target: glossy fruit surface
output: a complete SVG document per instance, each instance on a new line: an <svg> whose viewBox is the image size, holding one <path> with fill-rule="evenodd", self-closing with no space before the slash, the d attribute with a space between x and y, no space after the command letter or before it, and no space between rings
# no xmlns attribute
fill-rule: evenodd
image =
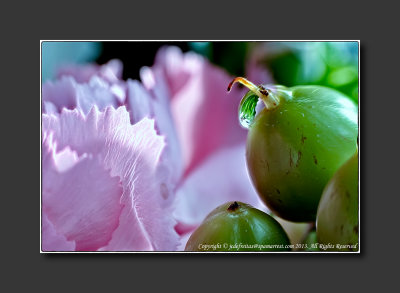
<svg viewBox="0 0 400 293"><path fill-rule="evenodd" d="M247 204L239 202L229 202L220 206L210 213L199 227L193 232L186 245L185 250L188 251L289 251L290 242L286 233L277 221L267 214Z"/></svg>
<svg viewBox="0 0 400 293"><path fill-rule="evenodd" d="M250 90L244 97L241 103L239 116L243 126L249 125L246 153L248 170L253 183L260 197L275 214L287 220L297 222L309 222L315 220L318 204L324 187L340 166L355 152L358 130L358 109L355 103L338 91L319 86L299 86L288 88L281 86L256 86L250 83ZM266 106L258 110L256 105L258 98L263 101Z"/></svg>
<svg viewBox="0 0 400 293"><path fill-rule="evenodd" d="M327 185L324 191L318 208L317 219L317 236L320 243L334 245L328 250L343 251L349 250L358 251L359 229L359 215L358 172L358 152L355 153L337 172Z"/></svg>

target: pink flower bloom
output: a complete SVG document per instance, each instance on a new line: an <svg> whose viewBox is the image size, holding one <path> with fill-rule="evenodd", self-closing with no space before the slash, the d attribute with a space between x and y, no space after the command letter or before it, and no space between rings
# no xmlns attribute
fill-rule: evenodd
<svg viewBox="0 0 400 293"><path fill-rule="evenodd" d="M115 110L108 106L103 113L95 107L86 115L77 110L63 110L60 115L43 114L43 159L42 206L43 218L43 249L55 250L64 249L75 249L81 251L110 250L114 251L163 250L175 250L178 242L178 237L174 229L175 222L169 210L162 207L162 197L159 183L154 175L165 141L154 131L154 121L146 118L133 125L130 122L129 114L123 106ZM64 156L70 156L68 161Z"/></svg>
<svg viewBox="0 0 400 293"><path fill-rule="evenodd" d="M169 97L165 89L159 84L155 91L147 91L139 81L129 79L125 82L120 79L122 75L122 63L117 60L112 60L106 64L101 66L95 65L72 65L60 68L57 75L59 79L53 82L47 82L42 86L43 112L48 113L60 113L63 108L72 109L77 109L87 114L94 104L101 110L108 106L112 106L116 108L124 104L129 111L132 125L145 117L157 117L156 122L156 129L160 134L164 134L167 144L160 160L157 173L164 178L163 193L167 203L170 204L172 200L172 193L173 186L180 177L181 169L180 149L171 115L169 103Z"/></svg>
<svg viewBox="0 0 400 293"><path fill-rule="evenodd" d="M189 235L215 207L227 201L239 200L265 210L254 190L248 177L245 162L245 142L247 131L239 126L237 108L245 90L236 88L228 95L226 88L233 77L195 53L183 53L175 47L164 47L157 53L154 66L141 68L142 83L132 80L124 82L120 80L122 70L118 62L111 62L103 66L71 67L60 71L60 80L43 85L43 130L46 135L43 144L43 229L42 247L83 250L160 250L183 249ZM253 64L248 68L254 78L269 78ZM178 248L176 233L170 229L178 221L175 229L182 238ZM161 144L159 134L164 138Z"/></svg>

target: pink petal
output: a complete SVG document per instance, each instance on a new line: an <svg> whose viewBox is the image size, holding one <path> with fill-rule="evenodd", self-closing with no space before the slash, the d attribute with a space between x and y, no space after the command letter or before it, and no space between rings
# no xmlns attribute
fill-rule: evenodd
<svg viewBox="0 0 400 293"><path fill-rule="evenodd" d="M51 102L47 101L43 101L42 104L42 113L53 114L59 113L58 112L58 111L55 105Z"/></svg>
<svg viewBox="0 0 400 293"><path fill-rule="evenodd" d="M102 249L107 250L175 250L178 243L178 236L173 228L176 223L172 216L172 212L170 208L166 208L163 204L163 190L165 183L158 177L156 172L164 142L154 131L154 121L145 118L133 126L133 131L129 135L133 141L138 141L141 145L133 144L132 149L128 149L124 156L109 157L109 163L116 174L134 175L132 179L128 181L124 181L124 192L125 196L122 201L125 205L124 209L120 218L120 225L114 233L112 241L107 246ZM146 157L135 155L135 148L139 153L146 152ZM144 241L139 242L138 238ZM137 230L133 234L132 230Z"/></svg>
<svg viewBox="0 0 400 293"><path fill-rule="evenodd" d="M125 96L121 96L121 92L115 91L116 85L111 85L107 84L104 80L98 77L93 77L88 84L77 85L77 107L84 111L84 113L88 113L95 104L100 110L104 110L108 106L112 106L116 108L120 105L121 99L125 99ZM124 92L124 88L120 90Z"/></svg>
<svg viewBox="0 0 400 293"><path fill-rule="evenodd" d="M101 66L93 64L77 65L75 64L65 65L58 69L56 75L58 79L64 76L71 76L79 83L84 83L89 82L91 78L97 75L98 76L111 83L115 83L122 79L122 75L123 65L121 61L116 59L114 59Z"/></svg>
<svg viewBox="0 0 400 293"><path fill-rule="evenodd" d="M185 175L190 173L210 155L215 151L226 146L235 144L245 141L246 131L239 126L238 119L238 105L244 92L235 88L228 96L227 87L232 78L222 70L214 66L202 57L192 53L182 54L178 48L168 47L160 50L156 58L156 62L152 69L156 76L157 70L164 73L171 95L171 103L172 113L181 144L185 170Z"/></svg>
<svg viewBox="0 0 400 293"><path fill-rule="evenodd" d="M212 155L195 170L188 177L181 187L177 190L177 203L175 215L179 223L176 227L177 233L184 234L190 232L199 225L210 212L218 206L229 201L242 201L262 210L266 211L266 208L259 199L257 194L254 189L248 176L245 159L245 144L240 144L233 147L222 149Z"/></svg>
<svg viewBox="0 0 400 293"><path fill-rule="evenodd" d="M70 76L74 78L78 83L83 83L88 82L91 78L97 74L99 70L99 66L95 64L87 64L83 65L73 64L69 64L63 66L57 70L56 75L56 79L61 79L66 76Z"/></svg>
<svg viewBox="0 0 400 293"><path fill-rule="evenodd" d="M134 125L130 124L129 114L123 106L117 109L108 108L103 112L99 112L95 106L86 117L77 110L71 111L65 110L59 115L43 115L43 131L52 134L60 149L68 146L82 157L86 154L93 156L93 160L99 163L104 170L109 170L111 178L118 177L123 190L122 196L119 197L119 203L122 208L117 219L119 224L112 233L112 239L100 250L175 250L178 244L178 237L174 229L175 222L170 209L163 206L162 188L165 183L156 176L156 171L164 145L163 138L157 135L154 129L154 121L147 118L143 119ZM103 183L95 182L99 187L104 187ZM96 169L101 169L99 165Z"/></svg>
<svg viewBox="0 0 400 293"><path fill-rule="evenodd" d="M82 158L70 157L74 159L73 166L63 172L59 172L55 167L66 159L62 159L57 162L55 156L53 148L52 159L52 164L43 165L43 190L42 197L43 201L42 208L44 213L53 224L56 229L68 240L76 242L76 250L83 251L94 251L105 245L110 241L112 233L118 225L118 218L121 212L122 207L119 202L122 194L122 189L119 183L119 178L110 176L109 172L104 169L99 159L87 156ZM47 159L45 163L51 163ZM47 231L43 231L44 235Z"/></svg>
<svg viewBox="0 0 400 293"><path fill-rule="evenodd" d="M42 251L48 252L51 251L75 251L75 245L74 241L68 241L64 235L57 233L56 229L55 229L53 224L49 220L44 212L42 215L42 231L41 229L42 237Z"/></svg>
<svg viewBox="0 0 400 293"><path fill-rule="evenodd" d="M77 108L87 114L94 105L95 105L101 110L108 106L118 107L125 98L125 90L122 85L111 85L100 78L95 76L91 79L89 83L81 84L77 83L72 77L68 76L54 82L49 81L44 84L42 88L42 100L45 105L43 110L47 113L53 113L55 108L60 113L64 108L69 109L73 109ZM53 107L49 107L50 103L54 105Z"/></svg>
<svg viewBox="0 0 400 293"><path fill-rule="evenodd" d="M76 107L77 103L76 84L73 78L63 78L63 79L55 82L47 81L42 87L42 97L43 103L52 104L57 111L60 112L62 108L72 109ZM50 113L49 111L44 113Z"/></svg>
<svg viewBox="0 0 400 293"><path fill-rule="evenodd" d="M53 158L55 165L56 168L58 172L64 172L70 169L74 166L82 159L77 156L76 152L72 151L69 147L66 147L66 148L59 152L53 154Z"/></svg>
<svg viewBox="0 0 400 293"><path fill-rule="evenodd" d="M135 123L146 117L154 117L154 114L152 104L152 97L139 81L135 80L128 80L127 83L128 92L127 99L127 106L129 110L131 118L132 123Z"/></svg>
<svg viewBox="0 0 400 293"><path fill-rule="evenodd" d="M120 80L122 79L123 67L123 65L121 61L116 59L114 59L103 65L101 66L99 72L99 76L100 76L111 83L115 83Z"/></svg>
<svg viewBox="0 0 400 293"><path fill-rule="evenodd" d="M188 234L186 234L181 236L179 246L177 247L177 251L184 251L186 246L187 242L189 239L191 235L190 233Z"/></svg>
<svg viewBox="0 0 400 293"><path fill-rule="evenodd" d="M155 59L155 66L151 69L160 70L161 74L165 77L168 84L172 100L181 89L189 80L193 74L192 66L187 63L192 63L195 67L199 62L194 59L198 58L202 58L197 55L192 53L188 53L187 56L192 56L189 58L185 58L181 50L177 47L162 47L158 52ZM144 84L146 84L146 80L143 80L143 76L141 76ZM200 59L200 64L202 62Z"/></svg>
<svg viewBox="0 0 400 293"><path fill-rule="evenodd" d="M155 125L158 132L165 136L166 143L166 147L161 157L160 164L158 172L160 177L161 175L166 183L164 190L169 199L167 202L171 202L173 198L171 195L175 189L176 185L181 178L183 171L183 166L180 142L179 141L178 136L171 112L170 95L165 76L158 71L153 71L149 68L143 67L140 72L145 88L149 96L148 100L151 109L150 113L150 117L155 119L156 123Z"/></svg>

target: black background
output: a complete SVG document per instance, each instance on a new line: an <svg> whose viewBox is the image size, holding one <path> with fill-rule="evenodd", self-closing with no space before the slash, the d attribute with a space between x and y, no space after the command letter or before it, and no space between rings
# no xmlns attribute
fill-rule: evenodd
<svg viewBox="0 0 400 293"><path fill-rule="evenodd" d="M399 100L396 88L398 82L399 50L397 11L389 1L355 3L348 1L323 2L315 1L281 2L245 3L197 2L188 5L169 1L159 5L154 2L117 2L86 4L81 1L53 2L44 5L15 3L13 7L4 7L0 25L2 33L2 123L3 183L1 220L2 270L2 287L5 291L80 292L150 292L155 291L212 292L217 291L266 292L274 290L281 292L306 292L316 290L326 292L346 292L350 290L379 289L385 291L395 289L398 275L398 221L399 193L397 185L398 177L398 118ZM173 253L169 254L40 254L40 66L40 40L107 40L111 39L153 40L361 40L360 104L361 210L361 254L286 254L202 255Z"/></svg>
<svg viewBox="0 0 400 293"><path fill-rule="evenodd" d="M159 48L163 46L171 45L179 47L184 52L191 50L186 42L163 42L159 41L155 42L144 41L126 42L123 41L119 42L107 41L101 43L101 52L99 56L95 61L99 64L103 64L110 60L115 58L121 60L123 64L123 74L122 78L125 80L128 78L140 80L139 71L142 66L152 66L154 62L154 58Z"/></svg>

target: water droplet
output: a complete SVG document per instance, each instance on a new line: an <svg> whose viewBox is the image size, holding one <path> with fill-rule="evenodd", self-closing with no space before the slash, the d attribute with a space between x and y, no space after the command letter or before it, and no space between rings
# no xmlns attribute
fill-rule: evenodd
<svg viewBox="0 0 400 293"><path fill-rule="evenodd" d="M248 129L252 122L253 122L254 118L256 115L256 109L258 98L259 97L251 92L250 92L245 95L241 101L239 108L239 121L242 127Z"/></svg>
<svg viewBox="0 0 400 293"><path fill-rule="evenodd" d="M304 117L304 113L301 113L303 117Z"/></svg>

